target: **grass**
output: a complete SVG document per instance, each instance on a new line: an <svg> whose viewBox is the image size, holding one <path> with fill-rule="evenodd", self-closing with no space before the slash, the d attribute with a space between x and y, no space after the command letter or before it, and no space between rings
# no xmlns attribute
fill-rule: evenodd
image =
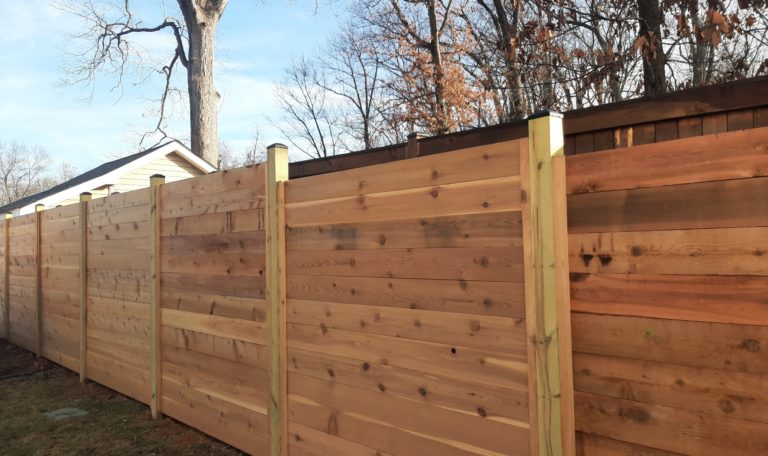
<svg viewBox="0 0 768 456"><path fill-rule="evenodd" d="M113 456L134 455L242 455L239 451L169 418L152 420L147 406L92 382L80 384L77 374L43 359L38 359L31 353L0 340L0 453L10 456L50 455L109 455ZM89 415L56 421L46 417L43 413L71 406L87 411Z"/></svg>

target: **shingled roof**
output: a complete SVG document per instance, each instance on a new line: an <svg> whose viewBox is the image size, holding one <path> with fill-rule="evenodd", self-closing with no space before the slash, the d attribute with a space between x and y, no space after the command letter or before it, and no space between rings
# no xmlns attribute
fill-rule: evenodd
<svg viewBox="0 0 768 456"><path fill-rule="evenodd" d="M104 176L156 151L164 148L172 144L178 144L184 149L176 152L190 152L187 148L177 141L169 141L137 153L108 162L101 165L60 184L38 193L27 196L9 204L0 207L0 213L11 212L42 200L72 188ZM210 167L209 171L216 168L206 161L196 156L194 157Z"/></svg>

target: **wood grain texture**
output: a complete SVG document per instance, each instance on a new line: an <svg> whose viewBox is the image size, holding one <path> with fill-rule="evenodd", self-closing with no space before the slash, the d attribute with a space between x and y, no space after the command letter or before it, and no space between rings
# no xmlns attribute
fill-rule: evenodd
<svg viewBox="0 0 768 456"><path fill-rule="evenodd" d="M683 139L656 144L650 144L570 157L567 161L567 186L569 193L583 193L637 188L755 177L768 175L768 128L754 129ZM723 150L730 151L724 155Z"/></svg>
<svg viewBox="0 0 768 456"><path fill-rule="evenodd" d="M661 187L609 191L590 194L576 194L568 196L568 220L570 233L650 230L768 226L768 178L740 179L665 186Z"/></svg>
<svg viewBox="0 0 768 456"><path fill-rule="evenodd" d="M572 234L570 238L570 271L576 273L684 274L721 275L768 275L768 227L750 227L744 228L671 230Z"/></svg>
<svg viewBox="0 0 768 456"><path fill-rule="evenodd" d="M768 325L768 304L765 300L765 291L768 287L768 278L763 276L658 275L654 274L593 274L571 273L571 309L577 312L721 323L755 325Z"/></svg>
<svg viewBox="0 0 768 456"><path fill-rule="evenodd" d="M658 405L577 392L575 397L579 431L597 434L641 445L677 453L703 455L749 455L764 454L768 449L768 435L764 431L764 424L751 421L700 413Z"/></svg>

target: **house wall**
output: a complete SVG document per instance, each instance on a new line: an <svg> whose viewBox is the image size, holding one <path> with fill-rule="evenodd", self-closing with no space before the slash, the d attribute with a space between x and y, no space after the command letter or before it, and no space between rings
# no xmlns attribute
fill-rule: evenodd
<svg viewBox="0 0 768 456"><path fill-rule="evenodd" d="M172 153L157 159L137 169L122 176L110 189L91 190L94 199L108 196L108 193L123 193L143 188L148 187L149 183L149 177L155 174L160 174L166 177L166 182L173 182L202 175L207 173L200 170L176 153ZM58 205L67 205L79 202L79 195L75 195L57 204Z"/></svg>

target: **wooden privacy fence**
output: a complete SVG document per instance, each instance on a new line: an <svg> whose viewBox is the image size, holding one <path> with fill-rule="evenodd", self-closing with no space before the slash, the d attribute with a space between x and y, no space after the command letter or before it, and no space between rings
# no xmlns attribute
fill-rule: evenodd
<svg viewBox="0 0 768 456"><path fill-rule="evenodd" d="M569 313L562 120L546 115L531 121L531 137L441 155L288 181L287 149L276 144L268 149L268 163L167 184L154 175L149 188L91 201L85 194L80 203L7 220L4 228L6 293L4 316L11 341L151 406L153 416L167 414L252 454L295 455L362 454L435 454L452 455L573 454L575 443Z"/></svg>
<svg viewBox="0 0 768 456"><path fill-rule="evenodd" d="M5 220L3 229L4 325L11 341L151 406L154 415L164 413L253 454L296 455L649 455L768 455L768 126L563 157L562 124L554 115L530 120L528 136L434 155L290 180L284 147L272 146L267 164L166 184L156 177L151 188Z"/></svg>

